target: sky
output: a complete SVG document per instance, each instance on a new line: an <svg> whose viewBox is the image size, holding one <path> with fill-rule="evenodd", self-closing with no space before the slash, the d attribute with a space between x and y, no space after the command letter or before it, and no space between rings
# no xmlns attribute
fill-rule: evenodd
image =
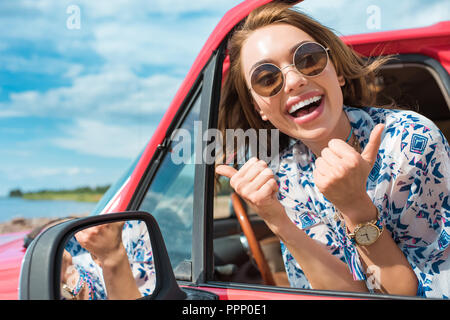
<svg viewBox="0 0 450 320"><path fill-rule="evenodd" d="M68 189L87 185L92 187L114 183L130 165L147 143L208 36L225 13L242 1L232 0L69 0L0 0L0 196L7 195L10 190L19 188L23 191L37 191L43 189ZM299 8L342 35L426 26L439 21L450 20L450 1L416 0L373 0L369 1L337 0L306 0Z"/></svg>

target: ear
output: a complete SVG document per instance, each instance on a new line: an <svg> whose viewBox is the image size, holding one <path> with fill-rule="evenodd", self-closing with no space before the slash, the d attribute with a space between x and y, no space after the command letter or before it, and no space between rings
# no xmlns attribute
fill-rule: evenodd
<svg viewBox="0 0 450 320"><path fill-rule="evenodd" d="M259 107L259 106L256 105L256 103L253 103L253 105L255 109L259 114L261 118L263 121L267 121L268 119L266 115L264 113Z"/></svg>
<svg viewBox="0 0 450 320"><path fill-rule="evenodd" d="M345 78L342 76L338 76L338 82L341 87L345 85Z"/></svg>

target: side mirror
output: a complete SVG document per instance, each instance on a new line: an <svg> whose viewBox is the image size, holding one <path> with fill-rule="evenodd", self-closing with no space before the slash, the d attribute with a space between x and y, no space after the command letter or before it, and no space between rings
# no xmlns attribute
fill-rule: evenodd
<svg viewBox="0 0 450 320"><path fill-rule="evenodd" d="M155 219L151 214L144 212L122 212L77 219L63 222L48 229L35 238L28 248L22 263L19 290L19 300L98 299L173 299L186 299L187 295L177 284L161 232Z"/></svg>

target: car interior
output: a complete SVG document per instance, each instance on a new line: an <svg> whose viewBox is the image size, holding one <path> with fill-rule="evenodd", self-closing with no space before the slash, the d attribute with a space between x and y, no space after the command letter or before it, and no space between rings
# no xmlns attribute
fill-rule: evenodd
<svg viewBox="0 0 450 320"><path fill-rule="evenodd" d="M222 187L215 195L214 208L214 257L215 267L214 280L226 282L273 285L283 287L290 287L285 271L279 241L256 213L249 210L245 202L234 194L228 183L228 179L224 179L221 183ZM398 107L415 111L422 114L433 121L444 134L446 138L450 140L450 100L449 96L450 80L448 72L435 60L419 55L400 55L395 59L387 64L380 70L375 82L378 92L378 102L383 105L389 105L394 101ZM248 239L248 228L243 222L246 215L258 245L251 246L251 239ZM265 270L268 265L269 271ZM258 257L262 253L263 257Z"/></svg>

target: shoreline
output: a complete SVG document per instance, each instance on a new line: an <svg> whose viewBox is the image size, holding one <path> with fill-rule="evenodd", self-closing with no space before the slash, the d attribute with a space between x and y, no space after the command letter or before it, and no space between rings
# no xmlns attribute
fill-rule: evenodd
<svg viewBox="0 0 450 320"><path fill-rule="evenodd" d="M44 225L52 221L60 219L56 217L46 217L26 218L18 217L12 219L8 221L0 222L0 235L11 233L26 231L30 231L36 228ZM87 216L90 214L86 213L84 214L70 215L67 217L78 218ZM66 216L61 219L67 218Z"/></svg>
<svg viewBox="0 0 450 320"><path fill-rule="evenodd" d="M55 201L68 201L85 202L96 203L102 198L103 194L90 194L80 193L78 194L74 193L60 194L52 193L52 194L49 193L45 194L25 194L20 197L8 197L11 198L19 198L25 200L38 201L42 200Z"/></svg>

